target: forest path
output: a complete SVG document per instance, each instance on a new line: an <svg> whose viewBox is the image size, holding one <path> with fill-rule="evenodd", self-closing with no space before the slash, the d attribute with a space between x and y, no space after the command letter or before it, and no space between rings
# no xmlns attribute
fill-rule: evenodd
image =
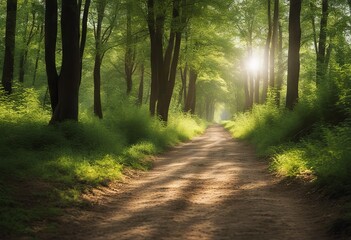
<svg viewBox="0 0 351 240"><path fill-rule="evenodd" d="M215 125L208 128L205 134L188 143L183 144L158 157L152 170L130 180L103 196L100 204L87 210L72 213L71 218L66 218L64 227L57 239L180 239L261 239L303 239L328 239L324 222L323 209L312 201L305 198L304 192L280 182L268 172L266 162L257 158L252 147L245 143L233 140L230 135L220 126Z"/></svg>

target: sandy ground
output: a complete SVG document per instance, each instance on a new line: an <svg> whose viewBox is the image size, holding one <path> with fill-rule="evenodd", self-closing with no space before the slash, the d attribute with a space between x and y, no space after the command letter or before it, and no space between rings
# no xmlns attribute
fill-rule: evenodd
<svg viewBox="0 0 351 240"><path fill-rule="evenodd" d="M131 239L239 239L285 239L331 239L326 233L327 229L325 224L328 213L322 209L320 204L306 195L306 191L292 187L268 173L267 162L257 158L252 147L247 144L232 139L230 135L221 126L212 126L201 136L188 143L183 144L158 157L152 170L101 193L97 193L95 200L100 203L86 210L72 211L66 217L59 235L49 237L52 239L114 239L118 240Z"/></svg>

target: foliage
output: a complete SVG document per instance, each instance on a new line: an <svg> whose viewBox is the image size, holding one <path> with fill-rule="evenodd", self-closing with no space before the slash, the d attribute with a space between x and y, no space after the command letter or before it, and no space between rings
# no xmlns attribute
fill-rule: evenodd
<svg viewBox="0 0 351 240"><path fill-rule="evenodd" d="M30 224L40 221L44 218L50 218L60 213L60 207L69 205L82 203L80 196L82 192L92 187L123 178L123 168L147 169L152 165L147 156L156 154L167 147L188 139L199 133L204 129L204 125L198 120L179 114L173 114L169 124L165 126L157 120L150 117L146 109L138 109L130 103L116 110L110 110L108 119L100 121L83 112L81 123L67 122L57 125L46 125L51 114L41 108L35 91L31 89L17 90L13 95L1 95L1 103L6 100L7 104L0 104L0 130L2 134L0 138L0 201L1 205L0 220L1 235L14 232L30 234L34 232ZM27 206L30 201L32 206Z"/></svg>
<svg viewBox="0 0 351 240"><path fill-rule="evenodd" d="M310 103L300 104L295 111L291 112L284 109L279 109L274 106L272 102L269 102L265 105L258 105L254 106L251 112L240 113L235 116L233 122L228 122L227 127L235 137L243 139L250 139L257 147L259 154L266 155L270 153L271 151L270 147L286 142L290 142L297 141L311 131L314 123L318 120L319 116L318 110L314 108Z"/></svg>
<svg viewBox="0 0 351 240"><path fill-rule="evenodd" d="M350 176L351 168L351 148L349 143L351 142L351 122L350 118L336 124L330 122L330 112L321 107L320 102L328 102L328 99L317 99L311 103L301 102L292 112L281 109L268 105L255 106L251 112L239 114L231 121L225 122L225 127L230 130L234 137L243 139L247 139L256 145L258 153L271 159L271 170L284 177L300 177L314 181L318 187L322 187L326 190L327 194L334 197L347 196L351 196L351 180ZM350 227L349 215L350 211L345 208L345 216L339 219L342 223L336 223L335 228L342 232L339 228L341 224L344 230ZM330 96L326 92L320 96ZM334 104L339 104L337 100Z"/></svg>
<svg viewBox="0 0 351 240"><path fill-rule="evenodd" d="M284 176L297 176L312 173L316 178L318 183L328 187L336 193L341 194L351 194L351 182L348 174L351 170L351 163L349 159L351 149L348 144L351 140L351 129L350 120L336 126L321 122L325 117L318 107L320 100L316 100L314 104L308 103L300 103L293 112L288 111L270 106L269 104L257 106L250 112L239 114L232 120L225 124L235 137L249 140L257 146L258 153L264 156L270 156L272 159L272 169Z"/></svg>

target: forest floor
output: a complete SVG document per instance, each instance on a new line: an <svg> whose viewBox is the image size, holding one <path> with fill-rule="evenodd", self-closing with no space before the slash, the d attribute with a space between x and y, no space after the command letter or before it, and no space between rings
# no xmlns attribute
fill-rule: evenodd
<svg viewBox="0 0 351 240"><path fill-rule="evenodd" d="M108 187L102 187L86 194L85 199L95 204L85 208L67 209L67 213L58 221L58 228L55 232L43 234L40 239L178 239L320 239L334 239L328 232L330 224L337 214L337 206L327 199L316 194L309 185L293 181L283 180L269 173L267 161L257 157L252 146L244 142L235 140L220 126L216 125L208 128L205 134L188 143L182 144L155 158L153 170L146 172L131 172L123 182L115 183Z"/></svg>

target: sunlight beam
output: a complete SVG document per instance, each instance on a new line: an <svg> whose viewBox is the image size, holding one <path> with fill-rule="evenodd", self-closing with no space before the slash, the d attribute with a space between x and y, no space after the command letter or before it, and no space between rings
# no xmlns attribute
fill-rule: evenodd
<svg viewBox="0 0 351 240"><path fill-rule="evenodd" d="M260 62L258 56L253 55L247 60L246 65L247 69L251 72L257 72L260 68Z"/></svg>

